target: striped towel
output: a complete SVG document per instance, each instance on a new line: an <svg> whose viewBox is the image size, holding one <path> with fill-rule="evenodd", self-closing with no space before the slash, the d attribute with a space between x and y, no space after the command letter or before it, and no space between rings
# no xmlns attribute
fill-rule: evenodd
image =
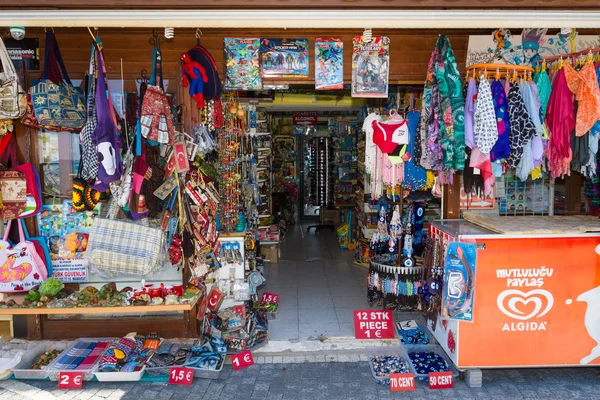
<svg viewBox="0 0 600 400"><path fill-rule="evenodd" d="M95 365L103 355L105 351L109 346L110 342L97 342L91 353L74 369L78 370L82 370L89 369Z"/></svg>
<svg viewBox="0 0 600 400"><path fill-rule="evenodd" d="M70 349L67 353L59 358L53 368L57 370L72 370L78 367L90 354L96 346L97 342L77 342L74 347Z"/></svg>

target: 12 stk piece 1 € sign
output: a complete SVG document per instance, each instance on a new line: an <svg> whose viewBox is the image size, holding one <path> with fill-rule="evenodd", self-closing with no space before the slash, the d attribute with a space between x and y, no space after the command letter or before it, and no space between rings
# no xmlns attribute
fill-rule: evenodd
<svg viewBox="0 0 600 400"><path fill-rule="evenodd" d="M394 339L394 334L393 319L391 310L354 310L355 337L357 339Z"/></svg>

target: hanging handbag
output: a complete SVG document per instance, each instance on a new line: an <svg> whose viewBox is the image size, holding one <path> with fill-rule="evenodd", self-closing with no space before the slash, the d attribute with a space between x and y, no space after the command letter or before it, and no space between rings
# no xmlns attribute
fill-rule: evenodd
<svg viewBox="0 0 600 400"><path fill-rule="evenodd" d="M123 167L120 153L122 146L110 108L111 104L107 95L107 90L104 77L104 63L102 51L98 51L98 76L95 96L97 116L97 126L92 136L93 143L96 147L97 155L99 161L98 168L98 180L105 184L119 180L123 171Z"/></svg>
<svg viewBox="0 0 600 400"><path fill-rule="evenodd" d="M0 241L0 293L4 293L21 292L30 290L34 287L42 284L47 279L48 275L46 267L41 257L37 252L33 243L25 240L22 224L18 223L19 229L19 243L11 248L7 238L9 233L12 221L9 221L2 241Z"/></svg>
<svg viewBox="0 0 600 400"><path fill-rule="evenodd" d="M96 217L90 231L86 255L90 267L102 274L109 276L127 275L132 276L146 276L160 269L165 265L166 255L166 242L164 232L159 228L153 228L128 221L108 219Z"/></svg>
<svg viewBox="0 0 600 400"><path fill-rule="evenodd" d="M30 89L31 98L36 119L40 125L44 125L55 126L63 128L70 128L81 129L84 125L86 121L86 113L84 96L82 90L74 87L69 77L60 53L59 47L53 32L46 32L46 43L44 69L41 79L35 82ZM50 67L49 58L50 52L54 55L62 74L62 80L55 82L49 79Z"/></svg>
<svg viewBox="0 0 600 400"><path fill-rule="evenodd" d="M10 220L18 218L20 214L25 211L27 203L27 181L24 173L13 169L8 169L16 165L16 147L14 147L14 142L13 133L10 133L2 139L8 139L8 143L0 159L0 175L0 218L6 220Z"/></svg>
<svg viewBox="0 0 600 400"><path fill-rule="evenodd" d="M97 120L95 100L97 78L95 78L95 62L96 50L95 43L92 47L88 75L87 90L88 88L87 105L87 122L80 132L81 166L80 177L89 182L93 182L96 178L98 174L98 157L92 136L97 127Z"/></svg>
<svg viewBox="0 0 600 400"><path fill-rule="evenodd" d="M0 38L0 61L3 72L0 72L0 119L8 119L19 118L23 116L26 110L26 95L21 85L13 63L10 58L7 50L1 37Z"/></svg>
<svg viewBox="0 0 600 400"><path fill-rule="evenodd" d="M52 260L48 244L48 238L44 237L45 236L30 237L26 224L24 219L19 219L19 222L22 226L24 232L25 240L33 243L35 247L36 251L39 256L43 255L43 260L46 267L47 275L49 277L51 277L53 272L52 265Z"/></svg>

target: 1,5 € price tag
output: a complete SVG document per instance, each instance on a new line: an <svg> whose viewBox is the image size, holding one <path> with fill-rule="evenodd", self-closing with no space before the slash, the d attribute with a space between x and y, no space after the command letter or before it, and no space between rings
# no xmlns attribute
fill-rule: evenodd
<svg viewBox="0 0 600 400"><path fill-rule="evenodd" d="M170 369L168 382L169 384L191 386L194 376L194 372L191 368L177 367L171 367Z"/></svg>
<svg viewBox="0 0 600 400"><path fill-rule="evenodd" d="M264 292L261 298L261 302L269 304L273 304L277 305L279 300L279 295L277 294L272 293Z"/></svg>
<svg viewBox="0 0 600 400"><path fill-rule="evenodd" d="M357 339L394 339L394 331L392 314L392 310L354 310L355 337Z"/></svg>
<svg viewBox="0 0 600 400"><path fill-rule="evenodd" d="M82 389L83 379L83 372L64 371L59 373L59 377L58 386L59 389Z"/></svg>
<svg viewBox="0 0 600 400"><path fill-rule="evenodd" d="M447 371L445 372L429 372L428 376L429 389L448 389L453 387L453 375L452 371Z"/></svg>
<svg viewBox="0 0 600 400"><path fill-rule="evenodd" d="M402 392L415 391L415 383L414 374L410 373L406 373L402 374L390 374L390 392Z"/></svg>
<svg viewBox="0 0 600 400"><path fill-rule="evenodd" d="M246 350L235 355L232 355L231 357L233 368L233 370L239 370L250 366L254 364L253 358L250 350Z"/></svg>

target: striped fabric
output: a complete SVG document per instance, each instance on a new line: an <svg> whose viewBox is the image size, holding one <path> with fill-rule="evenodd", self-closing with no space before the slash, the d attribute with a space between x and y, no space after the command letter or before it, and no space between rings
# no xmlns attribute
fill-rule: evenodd
<svg viewBox="0 0 600 400"><path fill-rule="evenodd" d="M144 226L130 222L100 218L95 218L90 232L88 246L86 254L90 267L97 269L101 273L110 276L127 275L144 276L154 272L162 267L164 263L166 252L164 233L160 229Z"/></svg>

